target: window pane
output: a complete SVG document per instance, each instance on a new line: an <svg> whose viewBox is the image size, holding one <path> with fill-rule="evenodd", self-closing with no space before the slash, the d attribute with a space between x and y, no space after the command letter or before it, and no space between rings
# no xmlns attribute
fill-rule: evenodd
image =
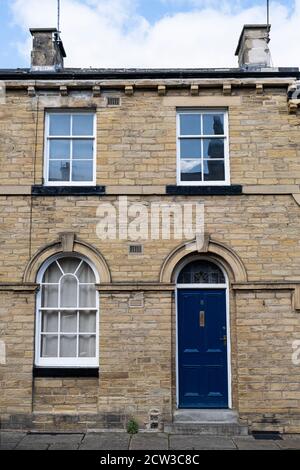
<svg viewBox="0 0 300 470"><path fill-rule="evenodd" d="M63 334L60 338L60 357L76 357L77 355L76 351L77 347L77 339L76 335L71 335L65 336Z"/></svg>
<svg viewBox="0 0 300 470"><path fill-rule="evenodd" d="M206 135L224 135L224 115L222 114L205 114L207 115L203 115L203 134Z"/></svg>
<svg viewBox="0 0 300 470"><path fill-rule="evenodd" d="M42 300L41 304L42 308L49 308L47 307L53 308L57 308L58 306L58 285L45 285L47 286L42 286Z"/></svg>
<svg viewBox="0 0 300 470"><path fill-rule="evenodd" d="M54 312L48 311L50 312L43 312L42 315L42 332L48 333L51 332L58 332L58 312Z"/></svg>
<svg viewBox="0 0 300 470"><path fill-rule="evenodd" d="M70 159L70 140L66 140L62 139L58 140L54 139L56 140L50 140L49 143L50 147L49 152L49 158L52 159L66 159L66 160Z"/></svg>
<svg viewBox="0 0 300 470"><path fill-rule="evenodd" d="M180 117L180 134L183 135L200 135L201 133L201 118L200 114L181 114Z"/></svg>
<svg viewBox="0 0 300 470"><path fill-rule="evenodd" d="M64 276L61 282L61 289L60 293L61 299L60 305L61 307L70 308L76 308L77 306L77 293L78 285L77 281L75 277L71 275L68 275Z"/></svg>
<svg viewBox="0 0 300 470"><path fill-rule="evenodd" d="M66 258L59 259L58 262L60 264L62 271L66 274L74 274L77 269L81 260L79 258L71 257L64 257Z"/></svg>
<svg viewBox="0 0 300 470"><path fill-rule="evenodd" d="M204 139L204 158L224 158L224 139Z"/></svg>
<svg viewBox="0 0 300 470"><path fill-rule="evenodd" d="M89 114L77 115L73 114L73 135L78 135L82 136L89 135L93 135L94 133L93 129L94 115Z"/></svg>
<svg viewBox="0 0 300 470"><path fill-rule="evenodd" d="M54 160L49 162L49 181L69 181L70 179L70 163L67 161L58 160Z"/></svg>
<svg viewBox="0 0 300 470"><path fill-rule="evenodd" d="M57 351L58 343L58 336L54 335L42 335L41 340L41 357L57 357L58 353Z"/></svg>
<svg viewBox="0 0 300 470"><path fill-rule="evenodd" d="M82 308L88 307L91 308L95 308L96 306L96 295L95 286L93 285L80 285L79 290L79 307Z"/></svg>
<svg viewBox="0 0 300 470"><path fill-rule="evenodd" d="M79 336L79 357L95 357L96 355L96 337L91 335L87 335L83 336Z"/></svg>
<svg viewBox="0 0 300 470"><path fill-rule="evenodd" d="M92 160L84 161L75 161L74 159L73 163L73 167L72 180L75 181L93 181L93 162Z"/></svg>
<svg viewBox="0 0 300 470"><path fill-rule="evenodd" d="M201 167L201 163L196 160L182 160L181 163L181 181L201 181L202 177Z"/></svg>
<svg viewBox="0 0 300 470"><path fill-rule="evenodd" d="M221 181L225 180L225 172L224 161L216 161L206 160L208 161L204 161L204 166L206 170L205 172L204 170L204 180L207 181Z"/></svg>
<svg viewBox="0 0 300 470"><path fill-rule="evenodd" d="M93 157L93 147L94 141L92 140L73 140L73 158L84 159L92 159Z"/></svg>
<svg viewBox="0 0 300 470"><path fill-rule="evenodd" d="M200 283L215 284L219 283L223 284L226 282L224 275L219 267L215 265L215 264L205 260L198 260L190 263L182 269L179 275L177 282L182 284L195 283Z"/></svg>
<svg viewBox="0 0 300 470"><path fill-rule="evenodd" d="M79 323L79 332L84 333L89 333L96 332L96 313L94 312L80 312Z"/></svg>
<svg viewBox="0 0 300 470"><path fill-rule="evenodd" d="M49 266L45 272L43 279L43 282L46 283L57 283L62 275L62 274L56 262L54 262Z"/></svg>
<svg viewBox="0 0 300 470"><path fill-rule="evenodd" d="M66 333L76 333L77 331L77 313L75 312L61 312L61 323L60 328L61 332Z"/></svg>
<svg viewBox="0 0 300 470"><path fill-rule="evenodd" d="M96 282L95 275L93 271L89 265L85 262L83 262L78 270L77 274L77 278L78 276L80 282L85 283L94 283Z"/></svg>
<svg viewBox="0 0 300 470"><path fill-rule="evenodd" d="M201 139L181 139L180 142L180 154L181 158L200 158L201 156Z"/></svg>
<svg viewBox="0 0 300 470"><path fill-rule="evenodd" d="M70 135L70 115L60 114L51 114L49 115L50 123L50 131L49 131L51 136L66 136Z"/></svg>

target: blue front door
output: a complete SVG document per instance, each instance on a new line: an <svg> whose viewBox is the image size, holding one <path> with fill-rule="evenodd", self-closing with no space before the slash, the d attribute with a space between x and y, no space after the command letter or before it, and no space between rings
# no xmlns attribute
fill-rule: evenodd
<svg viewBox="0 0 300 470"><path fill-rule="evenodd" d="M178 344L179 408L228 408L227 345L226 316L226 289L178 289Z"/></svg>

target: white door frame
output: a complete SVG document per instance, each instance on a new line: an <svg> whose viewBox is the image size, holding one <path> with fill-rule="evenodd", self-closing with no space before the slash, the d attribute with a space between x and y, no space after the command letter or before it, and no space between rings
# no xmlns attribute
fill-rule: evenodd
<svg viewBox="0 0 300 470"><path fill-rule="evenodd" d="M193 289L197 290L206 289L218 289L225 290L226 300L226 306L227 350L227 370L228 392L228 408L232 410L232 381L231 358L231 339L230 316L229 286L229 283L227 274L223 267L213 259L213 260L208 257L193 257L178 266L176 273L176 282L180 272L186 264L187 264L198 259L210 261L218 266L222 271L225 277L226 283L224 284L176 284L175 298L176 324L176 408L179 409L179 375L178 340L179 336L178 327L178 290L183 289Z"/></svg>

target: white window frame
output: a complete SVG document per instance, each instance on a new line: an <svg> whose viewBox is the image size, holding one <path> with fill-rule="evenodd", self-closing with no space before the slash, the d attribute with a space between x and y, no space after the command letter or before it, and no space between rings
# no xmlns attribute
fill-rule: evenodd
<svg viewBox="0 0 300 470"><path fill-rule="evenodd" d="M44 182L45 186L96 186L96 157L97 153L96 124L96 112L88 110L75 110L73 109L69 111L67 110L60 111L58 110L50 110L46 111L45 118L44 157ZM49 181L49 166L50 162L49 153L50 147L49 142L53 139L63 139L70 140L72 145L72 140L89 140L93 139L94 143L93 148L93 177L92 181ZM93 135L89 136L71 136L73 135L65 136L50 136L50 116L55 115L71 115L71 130L72 128L72 121L73 115L85 115L87 114L93 115ZM70 179L72 176L72 166L70 172Z"/></svg>
<svg viewBox="0 0 300 470"><path fill-rule="evenodd" d="M229 149L229 132L228 113L228 109L224 108L177 108L176 124L177 138L177 186L230 186L230 172ZM215 139L220 138L224 139L224 163L225 179L220 181L181 181L181 169L180 146L180 140L183 138L197 138L201 139L206 138L211 138ZM224 135L188 135L180 136L180 116L183 114L217 114L223 113L224 117ZM199 160L203 163L203 158Z"/></svg>
<svg viewBox="0 0 300 470"><path fill-rule="evenodd" d="M58 358L60 357L49 358L41 357L41 341L42 333L41 329L42 321L42 309L41 305L42 299L42 289L40 288L36 296L35 346L35 366L39 367L72 368L99 368L99 336L100 332L99 323L99 296L96 292L96 305L95 309L89 309L96 311L96 356L91 358L72 358L66 357ZM47 269L54 261L69 257L78 258L78 259L86 262L93 271L96 279L95 284L100 282L98 273L93 265L86 257L72 253L71 255L65 254L56 255L48 259L42 266L37 277L37 283L42 286L43 277ZM63 309L48 308L43 310L65 310L76 311L81 310L75 308ZM82 308L82 310L90 310Z"/></svg>

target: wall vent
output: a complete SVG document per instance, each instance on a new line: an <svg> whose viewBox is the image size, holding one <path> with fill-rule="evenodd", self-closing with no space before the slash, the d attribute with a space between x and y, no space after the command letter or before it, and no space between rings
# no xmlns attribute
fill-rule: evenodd
<svg viewBox="0 0 300 470"><path fill-rule="evenodd" d="M114 96L108 96L107 99L107 106L120 106L120 97Z"/></svg>
<svg viewBox="0 0 300 470"><path fill-rule="evenodd" d="M133 244L129 245L129 254L131 254L138 255L143 254L143 245L139 244Z"/></svg>

